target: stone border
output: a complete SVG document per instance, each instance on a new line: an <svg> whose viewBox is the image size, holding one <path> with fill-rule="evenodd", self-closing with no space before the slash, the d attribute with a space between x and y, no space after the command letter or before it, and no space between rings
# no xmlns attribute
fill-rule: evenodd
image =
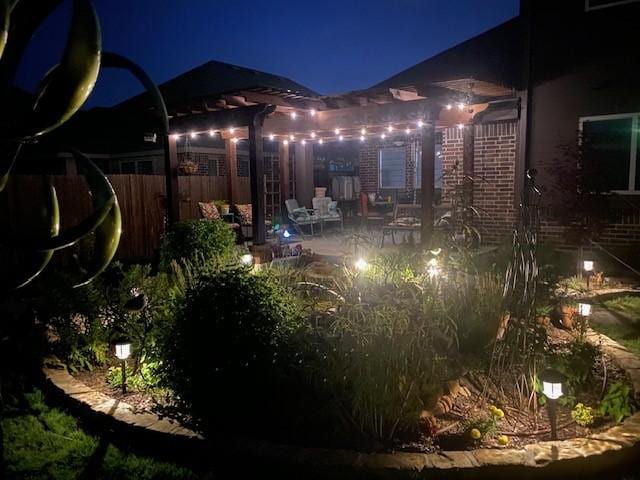
<svg viewBox="0 0 640 480"><path fill-rule="evenodd" d="M244 462L236 466L246 469L248 464L255 468L267 468L273 466L292 472L302 479L301 470L309 469L316 474L321 470L325 473L333 472L335 478L367 475L365 478L411 477L460 472L467 478L475 473L483 479L488 475L511 478L528 470L543 468L544 475L565 475L586 469L590 475L615 466L621 461L636 458L640 449L640 411L628 418L621 424L588 436L559 441L548 441L531 444L519 449L503 448L486 448L469 451L449 451L426 454L401 452L391 453L361 453L349 450L307 448L275 444L248 439L231 438L208 440L179 424L150 413L139 413L131 406L93 390L69 375L65 370L44 368L44 374L57 390L88 407L96 414L106 416L130 430L135 429L153 432L162 436L169 446L178 441L186 441L200 449L216 445L216 453L231 463ZM612 357L626 373L633 386L635 398L640 399L640 360L625 348L609 338L590 329L586 334L589 342L600 345L603 351Z"/></svg>

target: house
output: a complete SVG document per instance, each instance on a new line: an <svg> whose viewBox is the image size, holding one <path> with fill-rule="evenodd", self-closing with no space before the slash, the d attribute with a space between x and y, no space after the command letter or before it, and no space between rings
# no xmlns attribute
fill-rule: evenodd
<svg viewBox="0 0 640 480"><path fill-rule="evenodd" d="M485 223L490 238L509 232L520 197L527 169L535 170L538 187L542 190L545 209L542 224L542 237L563 244L565 229L553 213L563 206L558 190L576 188L574 179L576 159L564 156L564 150L576 147L591 133L589 153L601 166L600 191L615 193L602 197L608 208L606 226L600 233L600 242L616 245L630 245L640 241L640 169L635 167L638 151L638 113L640 109L640 93L635 83L640 57L636 44L635 21L640 16L640 2L607 0L522 0L519 16L391 77L373 87L417 88L422 84L464 78L495 82L512 87L513 93L500 102L492 102L491 106L503 112L498 114L474 116L473 174L488 181L476 181L474 187L474 204L484 208L495 221ZM463 164L461 148L462 134L454 129L443 129L442 134L443 169L450 172L456 164ZM376 154L365 150L361 156L361 170L373 172L370 179L362 181L371 188L376 188ZM448 183L445 178L443 197L446 201Z"/></svg>
<svg viewBox="0 0 640 480"><path fill-rule="evenodd" d="M604 167L598 177L608 194L603 197L609 215L599 240L606 244L629 245L640 242L640 217L636 192L640 192L640 167L636 168L640 91L634 86L639 56L635 43L634 22L640 12L640 1L588 0L521 0L521 15L365 89L325 97L287 78L219 62L209 62L160 85L172 121L169 141L172 176L188 161L194 174L220 178L214 197L254 204L254 223L282 214L284 200L295 196L301 205L310 206L315 186L331 187L335 175L358 176L361 191L423 204L423 238L431 236L435 204L450 205L454 193L462 183L466 199L487 213L478 221L485 241L496 242L511 235L528 171L537 171L536 181L543 194L542 238L563 243L565 227L554 213L555 192L575 192L576 159L562 157L566 146L577 147L585 138L580 132L598 132L598 141L589 141L590 155ZM66 127L110 173L165 174L166 155L154 141L148 96L141 94L114 107L83 113Z"/></svg>

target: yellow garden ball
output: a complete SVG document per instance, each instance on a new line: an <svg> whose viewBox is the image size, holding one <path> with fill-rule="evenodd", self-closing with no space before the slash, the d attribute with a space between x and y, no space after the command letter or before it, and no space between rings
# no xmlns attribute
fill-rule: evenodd
<svg viewBox="0 0 640 480"><path fill-rule="evenodd" d="M499 408L494 408L496 409L492 410L492 414L498 419L502 419L504 416L504 412L503 410Z"/></svg>
<svg viewBox="0 0 640 480"><path fill-rule="evenodd" d="M482 435L480 431L478 429L474 428L470 430L469 434L472 439L476 440L480 439Z"/></svg>
<svg viewBox="0 0 640 480"><path fill-rule="evenodd" d="M509 440L507 436L505 435L501 435L497 437L498 444L504 446L508 444L509 442Z"/></svg>

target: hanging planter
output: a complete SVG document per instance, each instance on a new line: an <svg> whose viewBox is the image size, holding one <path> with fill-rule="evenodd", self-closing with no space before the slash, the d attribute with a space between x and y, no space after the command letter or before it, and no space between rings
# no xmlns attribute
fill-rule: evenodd
<svg viewBox="0 0 640 480"><path fill-rule="evenodd" d="M188 160L184 160L186 161L181 162L178 168L180 173L184 175L193 175L197 173L198 171L198 165L194 161Z"/></svg>

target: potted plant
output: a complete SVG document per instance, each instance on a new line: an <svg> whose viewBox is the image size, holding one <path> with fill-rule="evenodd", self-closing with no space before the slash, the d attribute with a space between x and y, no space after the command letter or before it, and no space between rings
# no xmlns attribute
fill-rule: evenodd
<svg viewBox="0 0 640 480"><path fill-rule="evenodd" d="M184 175L193 175L197 173L198 171L198 167L197 163L191 160L185 160L180 163L179 167L178 167L180 172Z"/></svg>

